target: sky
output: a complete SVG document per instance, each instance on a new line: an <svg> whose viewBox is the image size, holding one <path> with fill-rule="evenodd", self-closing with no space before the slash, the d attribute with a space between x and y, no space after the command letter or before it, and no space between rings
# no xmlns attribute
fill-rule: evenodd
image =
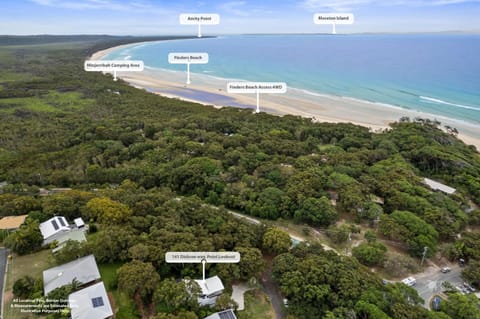
<svg viewBox="0 0 480 319"><path fill-rule="evenodd" d="M291 0L233 0L229 1L135 0L0 0L0 34L100 34L123 35L191 35L197 33L196 26L180 25L178 16L182 13L216 13L220 15L220 25L202 27L204 35L259 33L325 33L331 31L331 26L313 24L313 13L354 13L356 22L352 25L337 26L337 33L390 32L429 32L452 31L480 32L480 0Z"/></svg>

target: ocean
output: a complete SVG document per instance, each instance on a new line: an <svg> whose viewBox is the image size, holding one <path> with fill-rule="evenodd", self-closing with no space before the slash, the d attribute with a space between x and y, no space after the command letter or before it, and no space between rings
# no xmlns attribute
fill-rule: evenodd
<svg viewBox="0 0 480 319"><path fill-rule="evenodd" d="M437 34L385 35L246 35L133 44L113 51L102 59L120 59L143 60L147 68L186 71L186 66L168 64L168 52L205 52L209 54L209 63L204 65L191 65L191 72L221 78L260 82L265 81L286 82L288 87L303 90L306 94L339 96L420 111L453 119L480 124L480 35L454 34Z"/></svg>

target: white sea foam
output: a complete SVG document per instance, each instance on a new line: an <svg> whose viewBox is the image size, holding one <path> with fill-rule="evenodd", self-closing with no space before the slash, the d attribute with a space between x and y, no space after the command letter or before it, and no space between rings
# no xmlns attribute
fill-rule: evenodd
<svg viewBox="0 0 480 319"><path fill-rule="evenodd" d="M411 117L415 116L435 118L439 120L461 124L477 131L479 123L476 121L472 123L471 121L462 119L455 119L444 115L434 114L424 110L420 110L413 106L406 107L384 103L366 100L345 96L331 94L321 93L299 88L292 87L288 87L289 91L297 92L297 94L306 96L329 99L337 101L350 101L358 103L367 104L403 111ZM480 111L479 107L448 102L435 98L427 96L421 96L417 95L420 100L426 103L428 103L451 106L452 108L457 107L476 111ZM202 77L206 80L215 80L215 85L222 85L229 81L247 81L246 79L224 78L212 75L216 71L208 70L201 73L192 72L192 74ZM157 67L150 67L146 65L145 68L156 72L168 72L171 74L178 74L187 73L184 71L177 71L169 69ZM133 44L128 46L127 49L132 50L138 49L147 45L150 46L160 43L156 41L157 42L148 42ZM199 41L196 39L174 39L166 41ZM404 92L411 95L416 95L416 94L408 92ZM218 37L221 38L228 38L226 37ZM157 76L161 76L159 73Z"/></svg>
<svg viewBox="0 0 480 319"><path fill-rule="evenodd" d="M288 88L293 91L297 91L307 95L324 98L326 98L339 101L343 101L347 100L352 101L357 103L368 104L379 106L386 107L398 110L409 110L408 108L380 102L374 102L362 99L345 96L325 94L323 94L316 92L311 91L304 89L290 87L292 88Z"/></svg>
<svg viewBox="0 0 480 319"><path fill-rule="evenodd" d="M433 103L446 105L458 107L471 110L480 111L480 108L472 106L465 105L447 102L439 99L424 96L420 96L420 99L428 102L429 103Z"/></svg>

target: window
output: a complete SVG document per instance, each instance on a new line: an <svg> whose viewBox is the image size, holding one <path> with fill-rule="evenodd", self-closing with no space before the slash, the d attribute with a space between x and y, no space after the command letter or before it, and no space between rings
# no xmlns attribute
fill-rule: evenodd
<svg viewBox="0 0 480 319"><path fill-rule="evenodd" d="M65 227L66 226L65 222L63 218L58 218L59 222L60 222L61 226Z"/></svg>
<svg viewBox="0 0 480 319"><path fill-rule="evenodd" d="M51 221L51 222L55 230L58 230L59 228L59 227L56 221L54 220Z"/></svg>
<svg viewBox="0 0 480 319"><path fill-rule="evenodd" d="M93 307L95 308L99 307L104 306L104 303L102 297L98 297L90 299L92 300Z"/></svg>

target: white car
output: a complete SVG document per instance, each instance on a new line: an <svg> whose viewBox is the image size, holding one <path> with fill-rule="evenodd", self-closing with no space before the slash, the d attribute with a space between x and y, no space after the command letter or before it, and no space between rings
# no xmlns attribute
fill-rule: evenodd
<svg viewBox="0 0 480 319"><path fill-rule="evenodd" d="M415 286L416 282L416 279L413 277L408 277L404 279L403 278L402 283L404 283L406 285L412 287L410 286Z"/></svg>

